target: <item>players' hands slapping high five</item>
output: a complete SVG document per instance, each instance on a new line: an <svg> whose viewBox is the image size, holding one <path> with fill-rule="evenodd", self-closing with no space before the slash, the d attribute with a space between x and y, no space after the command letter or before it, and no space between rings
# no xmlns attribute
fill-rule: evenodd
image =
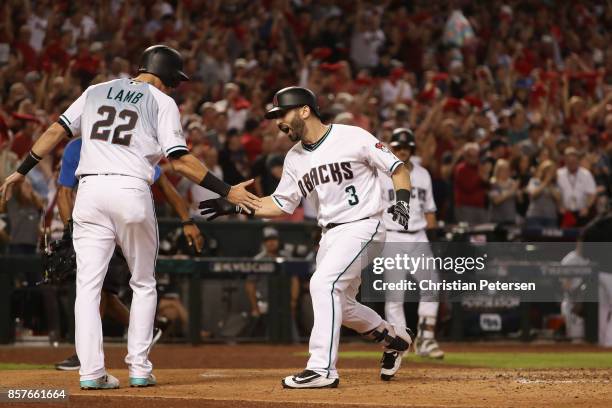
<svg viewBox="0 0 612 408"><path fill-rule="evenodd" d="M227 196L227 201L240 207L241 211L237 213L241 213L252 214L255 209L261 208L261 199L255 195L246 190L246 186L247 187L254 183L254 179L250 179L250 180L243 182L231 187L231 188Z"/></svg>
<svg viewBox="0 0 612 408"><path fill-rule="evenodd" d="M242 206L234 204L223 198L217 198L215 199L210 199L200 202L199 207L197 207L201 210L201 215L205 217L207 221L211 221L223 215L240 214L246 214L250 216L253 215L254 211L248 208L246 209Z"/></svg>

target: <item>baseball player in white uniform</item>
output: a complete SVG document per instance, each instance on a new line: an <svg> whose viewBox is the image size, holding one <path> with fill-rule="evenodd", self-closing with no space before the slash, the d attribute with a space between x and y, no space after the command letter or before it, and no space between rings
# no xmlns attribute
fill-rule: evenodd
<svg viewBox="0 0 612 408"><path fill-rule="evenodd" d="M178 107L167 92L189 78L182 71L183 64L181 54L169 47L158 45L149 48L143 53L138 77L131 79L119 79L91 86L41 136L17 171L10 176L0 188L3 201L7 198L13 184L20 182L29 171L64 138L79 134L82 138L81 159L76 172L79 184L72 217L74 222L73 241L77 257L77 294L75 304L75 346L80 362L80 385L82 389L106 389L119 387L119 381L105 371L102 330L99 308L101 289L110 259L117 243L121 248L131 272L130 285L133 291L128 334L128 353L125 360L129 367L130 386L150 386L156 383L148 357L156 308L156 283L154 273L158 247L158 233L150 187L156 165L163 155L169 158L175 170L189 179L224 196L233 203L257 209L260 205L259 199L245 190L246 183L231 187L211 174L202 163L189 153L182 131Z"/></svg>
<svg viewBox="0 0 612 408"><path fill-rule="evenodd" d="M262 198L262 206L254 212L255 216L268 218L293 212L303 199L316 196L318 204L318 222L324 228L316 261L316 270L309 282L314 314L314 323L309 342L310 359L304 372L283 378L282 385L286 388L336 388L340 380L336 368L341 324L351 328L368 338L379 342L388 350L405 352L413 341L409 330L389 324L371 309L357 302L355 298L361 282L361 271L377 253L375 243L384 243L385 231L382 222L383 204L377 174L385 173L392 177L398 199L394 208L394 218L407 226L410 195L410 184L408 168L371 134L358 127L334 124L326 125L321 122L315 95L307 88L290 87L278 91L274 97L273 108L265 114L267 119L275 119L280 129L296 143L286 156L281 180L273 195ZM222 198L201 202L202 214L214 218L219 215L240 212L240 207L229 205Z"/></svg>
<svg viewBox="0 0 612 408"><path fill-rule="evenodd" d="M405 128L397 128L392 133L390 144L392 152L410 168L411 193L410 217L407 230L391 218L390 214L385 214L383 218L387 232L385 249L383 251L383 257L394 258L400 249L405 253L413 257L431 256L431 250L427 233L437 227L436 214L436 207L433 197L431 177L427 170L412 159L416 146L412 130ZM444 358L444 353L440 348L434 336L439 304L437 300L437 293L421 294L421 300L418 307L418 332L415 344L416 353L421 356L438 359ZM385 317L391 323L396 325L405 326L406 322L403 299L393 298L399 294L389 295L385 305ZM382 184L383 199L389 207L396 201L392 181L389 177L381 176L380 180ZM413 278L417 281L426 280L439 281L437 271L424 269L414 271ZM408 270L386 270L386 279L394 282L406 279L408 274ZM383 360L396 359L386 351Z"/></svg>
<svg viewBox="0 0 612 408"><path fill-rule="evenodd" d="M612 234L612 212L600 216L591 221L581 232L577 242L576 249L568 253L561 261L561 265L583 265L596 264L598 275L597 283L598 289L598 342L601 347L612 347L612 271L610 270L609 241ZM568 293L561 305L561 311L566 320L566 335L571 338L582 338L584 334L584 318L575 313L576 300ZM574 291L584 282L580 278L565 279L566 288Z"/></svg>

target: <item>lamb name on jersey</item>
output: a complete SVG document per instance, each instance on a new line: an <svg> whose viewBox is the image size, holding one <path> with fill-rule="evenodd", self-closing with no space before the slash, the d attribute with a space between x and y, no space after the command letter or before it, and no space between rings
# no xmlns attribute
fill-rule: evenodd
<svg viewBox="0 0 612 408"><path fill-rule="evenodd" d="M427 228L427 223L424 214L436 211L436 206L433 198L431 177L428 171L423 167L411 160L412 168L410 174L410 178L412 187L411 191L410 212L410 216L408 230L413 232ZM386 176L381 176L380 181L383 193L383 200L387 208L395 204L395 194L391 178ZM390 231L404 231L403 227L392 219L392 215L385 212L383 218L386 229Z"/></svg>
<svg viewBox="0 0 612 408"><path fill-rule="evenodd" d="M82 133L81 161L76 171L77 176L88 174L118 174L140 178L152 185L156 166L163 154L168 155L173 152L187 149L181 125L179 110L173 99L153 86L143 82L123 78L91 86L60 116L59 122L71 136Z"/></svg>
<svg viewBox="0 0 612 408"><path fill-rule="evenodd" d="M272 195L274 202L285 212L292 213L299 204L302 198L312 198L319 203L318 220L320 225L324 226L333 223L344 223L378 215L384 208L381 198L381 188L377 178L378 173L386 173L389 177L402 162L373 136L368 132L356 126L333 124L319 141L312 145L297 143L286 156L281 180L277 189Z"/></svg>

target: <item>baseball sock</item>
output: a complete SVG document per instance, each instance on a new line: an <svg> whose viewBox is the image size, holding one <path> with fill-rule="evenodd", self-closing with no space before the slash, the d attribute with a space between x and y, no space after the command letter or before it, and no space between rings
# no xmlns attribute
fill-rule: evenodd
<svg viewBox="0 0 612 408"><path fill-rule="evenodd" d="M362 336L366 338L374 341L381 344L386 348L399 351L403 351L409 348L410 345L403 339L396 335L396 333L392 325L385 321L383 321L379 326L372 330L368 332L362 334Z"/></svg>
<svg viewBox="0 0 612 408"><path fill-rule="evenodd" d="M428 316L419 316L418 329L418 337L422 339L433 339L435 334L436 317Z"/></svg>

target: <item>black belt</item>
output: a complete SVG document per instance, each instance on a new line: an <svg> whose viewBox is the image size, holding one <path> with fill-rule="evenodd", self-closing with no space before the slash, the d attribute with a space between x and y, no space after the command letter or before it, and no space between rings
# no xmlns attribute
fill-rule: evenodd
<svg viewBox="0 0 612 408"><path fill-rule="evenodd" d="M346 222L340 223L331 223L326 225L325 228L329 230L338 226L354 222L365 220L370 218L371 217L366 217L358 220Z"/></svg>
<svg viewBox="0 0 612 408"><path fill-rule="evenodd" d="M420 230L412 231L406 230L391 230L388 232L393 232L409 234L417 234L424 230Z"/></svg>
<svg viewBox="0 0 612 408"><path fill-rule="evenodd" d="M79 179L81 179L85 177L94 176L123 176L130 177L128 176L123 174L113 173L97 173L93 174L83 174L79 176Z"/></svg>

